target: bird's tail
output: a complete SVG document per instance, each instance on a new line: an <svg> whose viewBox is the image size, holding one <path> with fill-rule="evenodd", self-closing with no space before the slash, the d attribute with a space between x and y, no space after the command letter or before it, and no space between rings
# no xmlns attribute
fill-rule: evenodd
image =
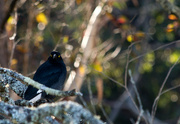
<svg viewBox="0 0 180 124"><path fill-rule="evenodd" d="M37 93L37 95L28 102L30 102L34 103L41 99L42 95L42 90L38 90Z"/></svg>

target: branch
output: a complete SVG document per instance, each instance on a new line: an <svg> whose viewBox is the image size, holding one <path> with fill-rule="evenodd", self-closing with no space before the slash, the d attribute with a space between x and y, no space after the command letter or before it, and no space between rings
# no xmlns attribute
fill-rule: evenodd
<svg viewBox="0 0 180 124"><path fill-rule="evenodd" d="M167 78L168 80L170 73L171 75L172 70L178 63L180 59L180 56L177 61L172 65L167 74L161 86L158 94L154 101L152 108L151 115L152 119L151 120L151 124L153 124L154 119L156 112L158 103L160 99L160 97L162 93L164 87L167 81Z"/></svg>
<svg viewBox="0 0 180 124"><path fill-rule="evenodd" d="M1 75L0 80L0 84L5 86L8 85L9 85L9 88L13 90L18 96L23 97L24 91L26 90L27 86L21 83L21 82L14 78L5 74L0 74Z"/></svg>
<svg viewBox="0 0 180 124"><path fill-rule="evenodd" d="M76 91L74 89L70 91L63 91L57 90L50 88L49 88L44 85L37 82L33 80L28 77L26 77L16 72L9 69L4 68L0 68L0 74L3 74L8 75L8 77L6 79L7 81L10 80L9 76L17 79L20 81L24 82L29 85L31 85L36 88L44 91L48 94L60 97L75 96L82 96L82 93L78 92L74 92ZM25 90L24 88L17 88L16 85L17 87L19 83L15 85L11 85L11 87L16 93L21 92ZM16 80L14 83L11 84L14 84L19 81ZM22 97L22 94L19 95ZM22 86L21 84L20 87ZM8 81L7 83L9 83Z"/></svg>
<svg viewBox="0 0 180 124"><path fill-rule="evenodd" d="M93 42L94 42L97 35L97 33L100 29L99 28L99 24L103 22L101 21L100 20L100 16L102 13L103 8L106 2L107 1L100 1L98 7L97 5L93 12L88 23L86 30L81 43L81 47L83 51L83 54L81 60L81 64L77 71L77 73L74 79L74 82L76 82L76 83L72 83L70 89L73 89L76 88L78 92L79 91L82 85L84 78L86 74L86 72L88 60L93 50ZM81 73L80 68L86 69L84 73Z"/></svg>
<svg viewBox="0 0 180 124"><path fill-rule="evenodd" d="M136 60L148 54L149 53L151 53L163 48L167 47L171 45L180 43L180 40L176 40L178 41L174 41L160 46L154 49L144 53L134 58L130 59L129 63L131 63L131 62Z"/></svg>
<svg viewBox="0 0 180 124"><path fill-rule="evenodd" d="M90 123L91 124L103 124L103 122L92 115L89 111L85 109L80 105L74 102L68 101L62 101L64 102L60 102L52 104L47 103L40 106L35 109L33 108L29 108L16 106L10 105L6 103L2 102L0 102L0 114L2 114L10 116L12 120L17 122L20 123L31 123L29 122L37 123L41 123L45 117L50 116L54 116L59 119L63 121L62 123L65 124L73 123L74 124L79 124L80 120L82 119L85 121Z"/></svg>
<svg viewBox="0 0 180 124"><path fill-rule="evenodd" d="M141 100L140 96L138 91L134 80L132 74L131 70L129 68L129 72L128 70L131 82L133 85L135 93L136 94L139 105L139 110L140 110L138 118L135 124L139 124L141 120L141 116L142 117L144 112ZM146 122L146 118L144 118L145 120Z"/></svg>

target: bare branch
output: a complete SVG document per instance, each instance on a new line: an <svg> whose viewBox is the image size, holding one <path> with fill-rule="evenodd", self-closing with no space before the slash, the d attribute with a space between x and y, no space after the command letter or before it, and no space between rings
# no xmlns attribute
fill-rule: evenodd
<svg viewBox="0 0 180 124"><path fill-rule="evenodd" d="M140 112L140 111L132 96L128 89L127 80L128 68L130 61L129 63L129 58L131 51L133 45L137 43L134 43L132 44L128 47L127 57L127 61L126 59L127 63L126 61L125 72L125 74L124 81L125 79L124 83L125 81L124 87L125 85L125 90L126 90L133 103L138 111Z"/></svg>
<svg viewBox="0 0 180 124"><path fill-rule="evenodd" d="M92 108L94 114L96 114L96 111L95 106L93 100L93 96L90 83L92 82L88 81L87 83L88 87L89 97L90 97L90 101Z"/></svg>
<svg viewBox="0 0 180 124"><path fill-rule="evenodd" d="M136 57L131 59L129 62L130 64L133 60L134 61L146 55L146 54L154 52L158 50L166 47L176 43L180 43L180 40L176 40L178 41L171 42L160 46L154 49L147 52Z"/></svg>
<svg viewBox="0 0 180 124"><path fill-rule="evenodd" d="M18 41L13 42L12 50L11 51L9 61L9 69L11 67L11 63L13 58L16 45L22 40L25 38L21 38L17 40Z"/></svg>
<svg viewBox="0 0 180 124"><path fill-rule="evenodd" d="M103 107L102 104L99 104L99 106L102 112L109 124L113 124L113 123L108 116Z"/></svg>
<svg viewBox="0 0 180 124"><path fill-rule="evenodd" d="M140 110L138 118L136 122L136 124L139 124L142 116L143 116L144 111L143 108L142 104L141 99L136 86L135 83L134 79L133 79L131 70L129 70L129 74L131 82L133 85L137 98L139 105L139 110ZM146 120L146 119L145 118L145 120Z"/></svg>
<svg viewBox="0 0 180 124"><path fill-rule="evenodd" d="M124 88L126 87L121 83L110 77L104 73L96 70L94 68L94 72L95 71L103 75L103 76L107 78L113 82L119 85Z"/></svg>
<svg viewBox="0 0 180 124"><path fill-rule="evenodd" d="M174 86L162 92L161 95L163 95L163 94L168 92L169 91L173 90L180 87L180 83L179 85Z"/></svg>
<svg viewBox="0 0 180 124"><path fill-rule="evenodd" d="M154 101L152 108L151 116L152 116L151 124L153 124L154 119L156 112L158 103L160 99L160 97L162 93L162 91L166 83L168 78L172 71L172 70L175 66L175 64L176 66L180 59L180 56L177 61L172 65L167 74L161 86L158 94Z"/></svg>
<svg viewBox="0 0 180 124"><path fill-rule="evenodd" d="M19 79L17 80L24 82L29 85L31 85L36 88L39 89L43 90L44 91L48 94L61 97L74 96L78 96L83 94L79 92L75 92L75 90L74 89L70 91L63 91L57 90L50 88L46 87L46 86L35 81L28 77L26 77L16 72L9 69L4 68L0 68L0 74L5 74L15 78L15 79ZM15 89L20 90L16 88L18 87L14 88L11 89Z"/></svg>

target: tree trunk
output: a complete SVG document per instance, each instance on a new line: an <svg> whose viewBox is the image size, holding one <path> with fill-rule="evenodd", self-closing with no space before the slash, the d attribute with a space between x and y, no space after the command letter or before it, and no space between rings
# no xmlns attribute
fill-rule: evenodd
<svg viewBox="0 0 180 124"><path fill-rule="evenodd" d="M8 65L8 56L7 43L8 39L5 29L1 29L3 30L0 30L0 58L1 56L0 62L0 66L5 67L9 66ZM5 19L3 19L5 15L5 8L4 10L5 4L5 0L0 0L0 14L1 12L0 17L0 24L2 27L3 20Z"/></svg>

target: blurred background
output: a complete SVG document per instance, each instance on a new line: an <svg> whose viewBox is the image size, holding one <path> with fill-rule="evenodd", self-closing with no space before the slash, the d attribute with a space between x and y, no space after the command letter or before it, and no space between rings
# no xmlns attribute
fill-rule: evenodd
<svg viewBox="0 0 180 124"><path fill-rule="evenodd" d="M34 0L30 1L26 0L0 0L0 55L0 66L12 69L26 76L32 77L39 65L46 61L52 50L56 50L60 52L67 67L67 77L65 90L75 89L83 93L83 97L77 97L67 98L64 100L74 100L81 104L103 120L111 124L131 124L136 122L142 108L147 118L151 119L152 109L155 113L154 123L162 124L176 124L180 115L180 64L176 63L180 56L180 24L179 15L180 0L109 0ZM160 98L157 104L157 110L153 109L154 101L160 92ZM134 81L139 94L138 96L131 79ZM171 71L167 76L169 70L176 62L175 66ZM140 123L147 123L142 117ZM17 96L12 95L13 99L18 99ZM127 74L131 71L132 75ZM140 98L141 103L137 99ZM164 86L161 85L165 82Z"/></svg>

